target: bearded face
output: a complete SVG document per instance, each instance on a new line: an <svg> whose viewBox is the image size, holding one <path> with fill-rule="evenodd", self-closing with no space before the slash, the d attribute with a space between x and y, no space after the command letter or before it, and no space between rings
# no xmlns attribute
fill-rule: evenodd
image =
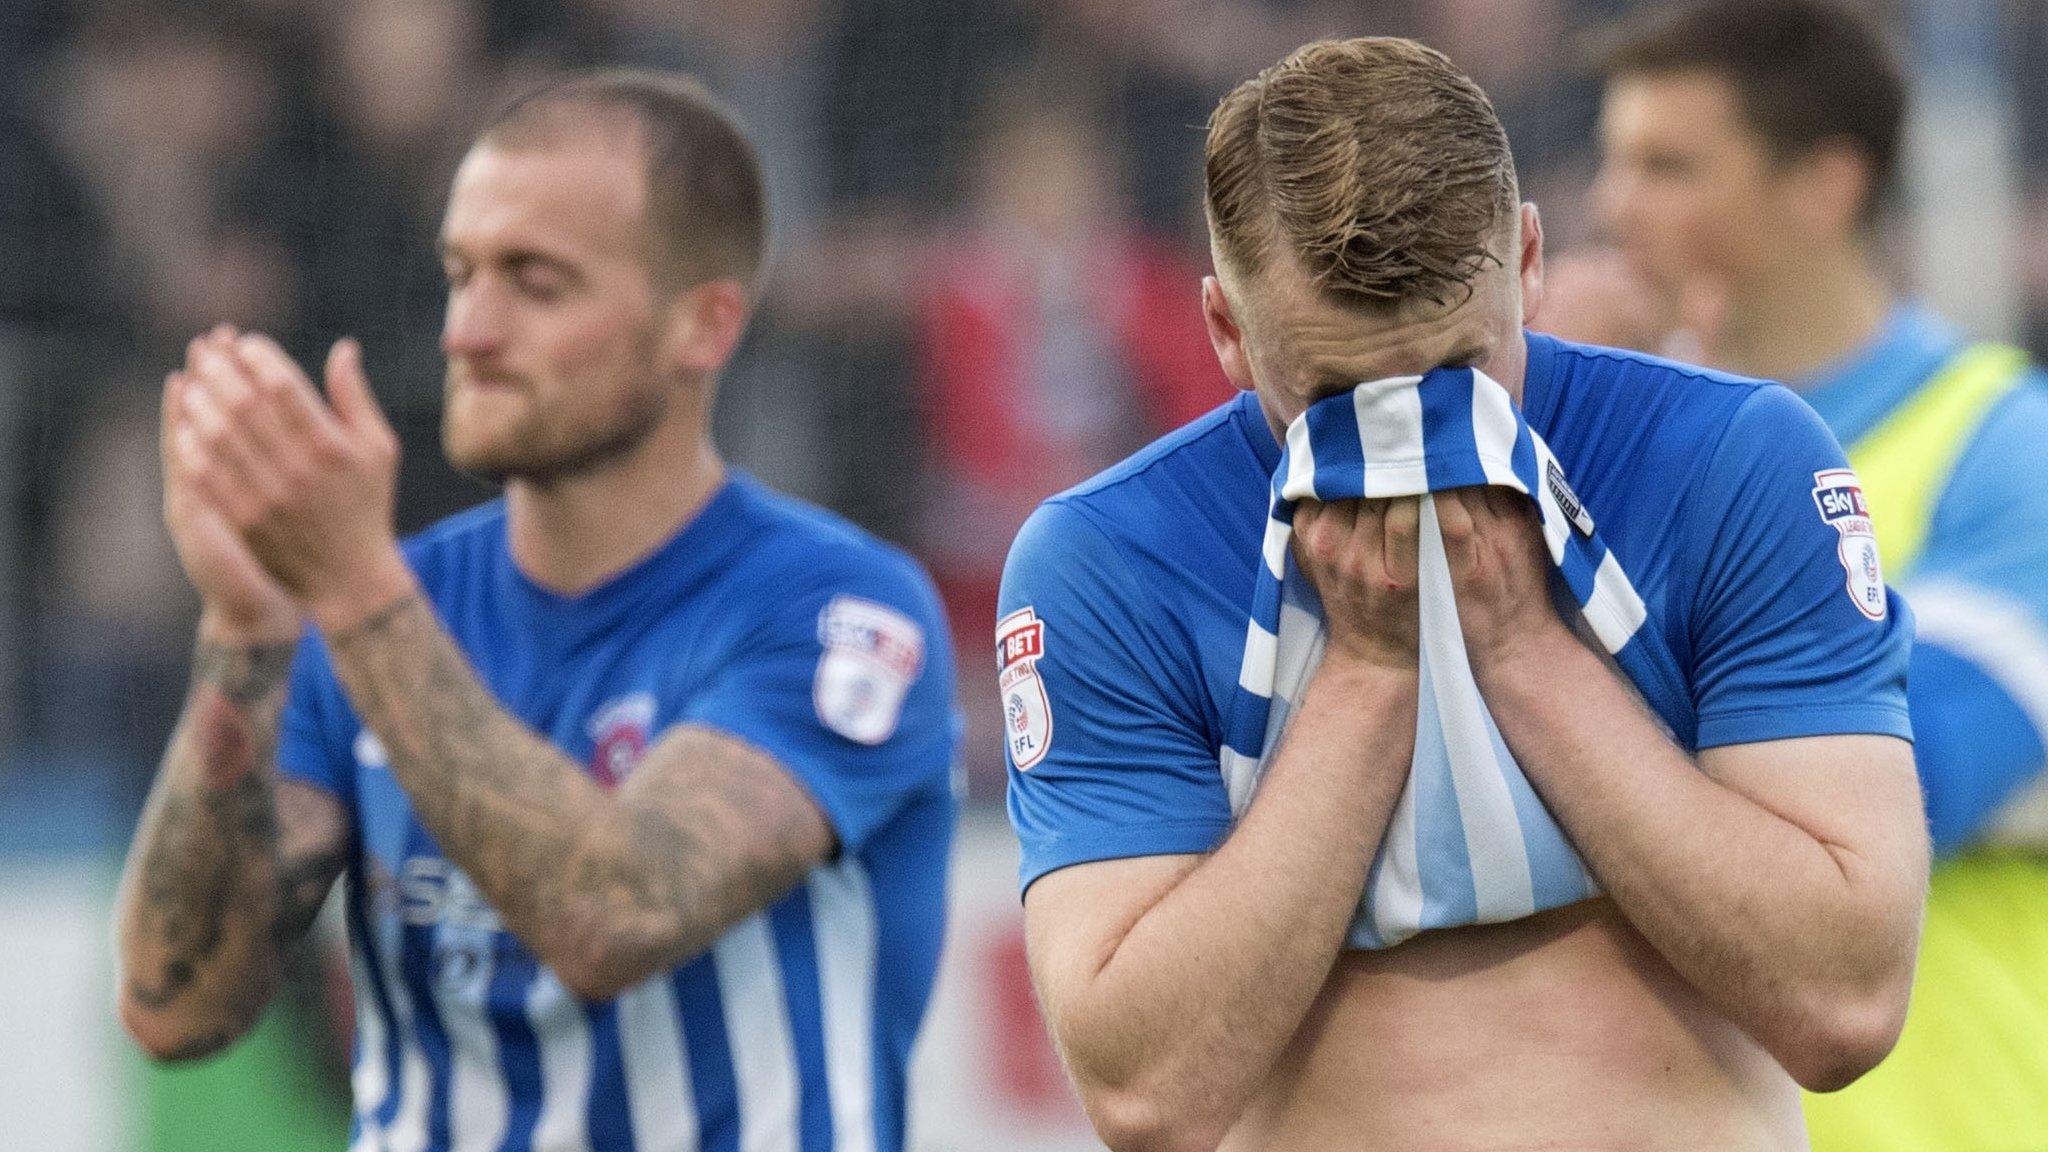
<svg viewBox="0 0 2048 1152"><path fill-rule="evenodd" d="M510 151L487 144L474 148L457 172L440 241L449 294L442 341L447 363L442 441L452 465L492 479L553 480L587 471L634 450L664 419L674 398L673 381L659 360L662 315L648 262L640 161L633 150L595 142Z"/></svg>

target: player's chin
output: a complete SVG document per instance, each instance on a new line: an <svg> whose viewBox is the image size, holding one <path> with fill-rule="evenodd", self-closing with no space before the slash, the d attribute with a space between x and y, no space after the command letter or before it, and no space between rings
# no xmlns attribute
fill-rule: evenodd
<svg viewBox="0 0 2048 1152"><path fill-rule="evenodd" d="M496 480L524 471L532 454L531 438L521 436L516 425L508 423L479 427L479 422L456 420L451 412L442 427L442 447L444 456L452 467L461 472Z"/></svg>

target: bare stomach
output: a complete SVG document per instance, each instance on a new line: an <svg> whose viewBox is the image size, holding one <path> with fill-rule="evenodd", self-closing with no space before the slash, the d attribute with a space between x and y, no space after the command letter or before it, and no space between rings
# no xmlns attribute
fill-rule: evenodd
<svg viewBox="0 0 2048 1152"><path fill-rule="evenodd" d="M1796 1085L1769 1054L1705 1002L1603 898L1511 923L1429 933L1384 952L1347 952L1269 1080L1224 1143L1221 1152L1396 1150L1403 1152L1507 1152L1511 1150L1789 1152L1807 1147Z"/></svg>

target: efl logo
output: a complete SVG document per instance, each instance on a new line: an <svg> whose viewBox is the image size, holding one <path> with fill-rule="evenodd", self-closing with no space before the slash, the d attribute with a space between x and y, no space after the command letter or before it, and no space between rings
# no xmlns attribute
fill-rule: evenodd
<svg viewBox="0 0 2048 1152"><path fill-rule="evenodd" d="M825 607L818 620L818 636L823 650L814 678L814 706L824 726L856 743L872 746L882 744L895 733L909 691L922 669L924 641L922 630L915 621L886 605L850 595L838 595Z"/></svg>
<svg viewBox="0 0 2048 1152"><path fill-rule="evenodd" d="M1036 663L1044 654L1044 624L1029 606L999 620L996 635L999 660L999 689L1004 706L1006 746L1012 763L1020 771L1026 771L1041 761L1049 749L1053 726L1049 702L1041 679L1036 672Z"/></svg>

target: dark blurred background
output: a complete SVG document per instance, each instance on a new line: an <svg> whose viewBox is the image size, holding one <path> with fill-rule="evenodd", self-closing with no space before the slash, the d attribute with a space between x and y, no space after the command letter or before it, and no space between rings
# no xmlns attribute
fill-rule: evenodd
<svg viewBox="0 0 2048 1152"><path fill-rule="evenodd" d="M1581 201L1592 172L1596 86L1576 65L1579 34L1632 6L1625 0L602 0L0 0L0 856L88 860L102 892L179 704L195 609L159 522L155 407L160 381L190 335L218 320L271 331L311 363L341 334L363 339L372 378L407 443L399 519L410 530L492 493L444 466L438 451L440 277L431 245L450 174L472 128L493 104L563 66L621 63L693 70L734 106L764 149L772 198L774 265L762 311L721 397L719 440L734 462L916 551L941 580L960 647L971 796L1001 799L990 640L999 567L1012 532L1037 502L1226 398L1197 310L1197 279L1208 267L1200 213L1202 123L1222 92L1307 39L1372 32L1413 35L1445 50L1494 96L1554 252L1593 238ZM2048 344L2048 0L1902 0L1882 5L1907 33L1925 97L1910 170L1918 193L1899 274L1975 329ZM111 1148L138 1137L118 1118L93 1142L38 1147ZM0 1067L30 1062L0 1010ZM105 964L99 936L76 963ZM0 970L0 998L28 995Z"/></svg>

